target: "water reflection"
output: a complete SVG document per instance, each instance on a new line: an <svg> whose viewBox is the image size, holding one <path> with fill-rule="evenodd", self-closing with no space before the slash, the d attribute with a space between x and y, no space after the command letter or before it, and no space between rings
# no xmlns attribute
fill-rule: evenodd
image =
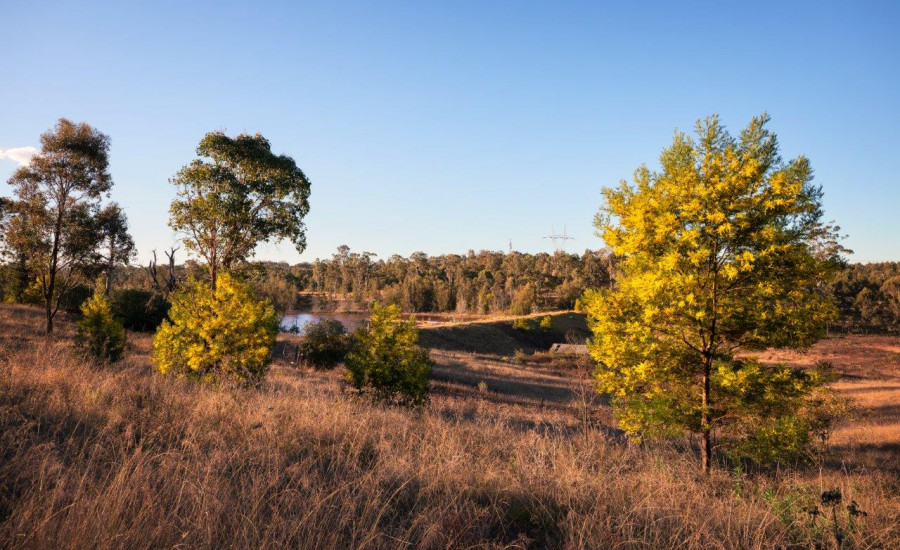
<svg viewBox="0 0 900 550"><path fill-rule="evenodd" d="M281 320L281 327L283 331L290 331L295 325L301 334L306 325L317 322L323 319L332 319L340 321L344 326L348 332L352 332L364 324L368 319L370 315L363 313L298 313L296 314L284 315Z"/></svg>

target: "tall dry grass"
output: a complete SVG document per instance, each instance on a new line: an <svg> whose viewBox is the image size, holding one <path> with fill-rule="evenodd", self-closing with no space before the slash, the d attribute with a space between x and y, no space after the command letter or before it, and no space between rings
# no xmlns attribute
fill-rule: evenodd
<svg viewBox="0 0 900 550"><path fill-rule="evenodd" d="M823 488L838 487L870 514L850 538L856 548L900 548L898 479L890 474L860 471L802 471L742 477L721 469L709 479L699 478L695 458L673 448L630 446L590 420L575 424L518 407L437 394L423 413L374 406L345 392L338 375L304 373L283 367L275 367L258 390L205 387L155 374L148 360L149 337L133 335L126 361L109 367L97 366L75 354L66 334L48 340L38 335L39 318L26 308L3 308L0 317L0 548L647 548L808 548L817 540L830 540L805 511Z"/></svg>

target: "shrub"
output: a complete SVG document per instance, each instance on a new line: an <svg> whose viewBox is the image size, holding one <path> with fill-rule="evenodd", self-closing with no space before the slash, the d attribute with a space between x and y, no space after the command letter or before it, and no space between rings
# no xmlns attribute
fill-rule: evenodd
<svg viewBox="0 0 900 550"><path fill-rule="evenodd" d="M531 330L531 325L528 320L529 319L523 318L518 318L514 320L512 325L513 329L520 331L524 331L526 332Z"/></svg>
<svg viewBox="0 0 900 550"><path fill-rule="evenodd" d="M28 290L33 278L26 262L24 258L15 260L12 262L0 265L0 299L6 303L26 303L27 295Z"/></svg>
<svg viewBox="0 0 900 550"><path fill-rule="evenodd" d="M278 333L279 321L269 300L257 300L249 286L234 279L226 273L219 276L215 290L193 279L170 296L172 304L168 320L163 321L154 338L153 345L153 362L163 374L173 373L182 376L208 378L220 375L245 383L258 382L265 374L270 361L270 353Z"/></svg>
<svg viewBox="0 0 900 550"><path fill-rule="evenodd" d="M541 320L539 324L539 328L543 331L548 331L552 329L552 318L549 316L544 316Z"/></svg>
<svg viewBox="0 0 900 550"><path fill-rule="evenodd" d="M349 348L349 342L344 325L339 321L331 319L324 319L316 323L309 323L304 329L304 338L299 346L298 355L300 362L305 365L318 369L332 369L344 360Z"/></svg>
<svg viewBox="0 0 900 550"><path fill-rule="evenodd" d="M83 284L76 284L59 298L59 308L69 313L76 313L80 312L83 304L92 297L93 293L92 289L88 286Z"/></svg>
<svg viewBox="0 0 900 550"><path fill-rule="evenodd" d="M525 364L528 360L529 356L524 350L520 349L515 349L512 359L515 363L521 364Z"/></svg>
<svg viewBox="0 0 900 550"><path fill-rule="evenodd" d="M792 463L811 460L826 450L828 437L836 422L848 413L848 403L834 394L826 385L834 380L829 364L821 362L811 369L793 369L784 365L766 366L754 358L745 358L738 367L726 364L719 366L712 381L715 393L721 402L737 413L719 422L718 446L734 460L749 460L758 464Z"/></svg>
<svg viewBox="0 0 900 550"><path fill-rule="evenodd" d="M428 382L433 364L427 350L417 346L418 334L414 320L403 321L400 316L400 308L396 305L382 306L376 302L368 327L357 330L354 334L351 350L346 357L345 363L349 371L349 381L358 391L370 390L376 399L408 406L417 406L423 404L427 396Z"/></svg>
<svg viewBox="0 0 900 550"><path fill-rule="evenodd" d="M122 289L113 292L111 296L111 306L114 316L120 320L126 329L136 331L155 331L166 317L170 306L169 302L157 293L139 289Z"/></svg>
<svg viewBox="0 0 900 550"><path fill-rule="evenodd" d="M97 289L92 296L81 305L81 312L83 316L77 323L76 345L85 350L93 356L104 361L114 362L119 360L123 356L126 339L126 334L122 325L113 316L109 302L99 284Z"/></svg>

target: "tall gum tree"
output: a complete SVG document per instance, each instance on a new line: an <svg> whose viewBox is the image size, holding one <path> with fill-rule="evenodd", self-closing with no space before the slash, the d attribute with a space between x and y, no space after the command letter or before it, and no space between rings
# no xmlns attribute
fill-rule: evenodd
<svg viewBox="0 0 900 550"><path fill-rule="evenodd" d="M220 269L230 270L234 265L251 257L256 246L262 241L289 239L300 253L306 248L304 219L309 210L310 182L291 157L272 153L270 142L261 135L242 134L232 139L221 132L210 132L202 139L197 149L200 158L183 167L171 181L178 188L177 195L170 208L170 227L185 235L186 247L206 260L211 286L214 290Z"/></svg>
<svg viewBox="0 0 900 550"><path fill-rule="evenodd" d="M104 272L104 293L108 296L115 277L115 268L120 265L126 265L135 257L135 244L129 232L127 217L123 209L119 204L113 202L108 204L99 211L96 217L98 232L102 242L100 255Z"/></svg>
<svg viewBox="0 0 900 550"><path fill-rule="evenodd" d="M710 470L715 436L728 451L761 461L778 459L804 447L814 423L801 413L809 407L811 395L823 391L823 378L816 373L764 366L746 353L770 347L804 349L823 336L836 310L821 289L840 261L835 228L822 222L822 188L812 184L812 170L805 156L784 162L779 155L776 136L765 127L770 118L764 114L752 120L735 140L714 115L696 124L697 140L677 131L672 145L661 153L659 173L642 166L635 171L633 183L603 189L604 202L594 224L618 261L615 285L610 289L588 291L582 299L594 334L589 350L597 363L596 375L598 391L611 395L620 427L637 438L691 433L700 435L703 472Z"/></svg>
<svg viewBox="0 0 900 550"><path fill-rule="evenodd" d="M13 187L15 199L9 207L12 213L4 232L4 242L7 252L25 258L29 272L36 274L46 313L46 333L52 333L55 316L65 295L100 263L98 248L103 238L97 218L103 197L108 195L113 182L108 170L109 137L85 123L74 123L62 117L54 128L41 136L41 151L31 159L30 163L17 169L7 182Z"/></svg>

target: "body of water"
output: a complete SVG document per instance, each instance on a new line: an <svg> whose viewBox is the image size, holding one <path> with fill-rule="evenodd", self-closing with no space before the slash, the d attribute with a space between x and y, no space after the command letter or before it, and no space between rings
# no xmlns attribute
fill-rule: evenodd
<svg viewBox="0 0 900 550"><path fill-rule="evenodd" d="M288 331L296 325L301 334L306 325L318 322L323 319L333 319L341 322L348 332L353 332L369 319L369 314L365 313L297 313L283 316L281 322L282 330Z"/></svg>

